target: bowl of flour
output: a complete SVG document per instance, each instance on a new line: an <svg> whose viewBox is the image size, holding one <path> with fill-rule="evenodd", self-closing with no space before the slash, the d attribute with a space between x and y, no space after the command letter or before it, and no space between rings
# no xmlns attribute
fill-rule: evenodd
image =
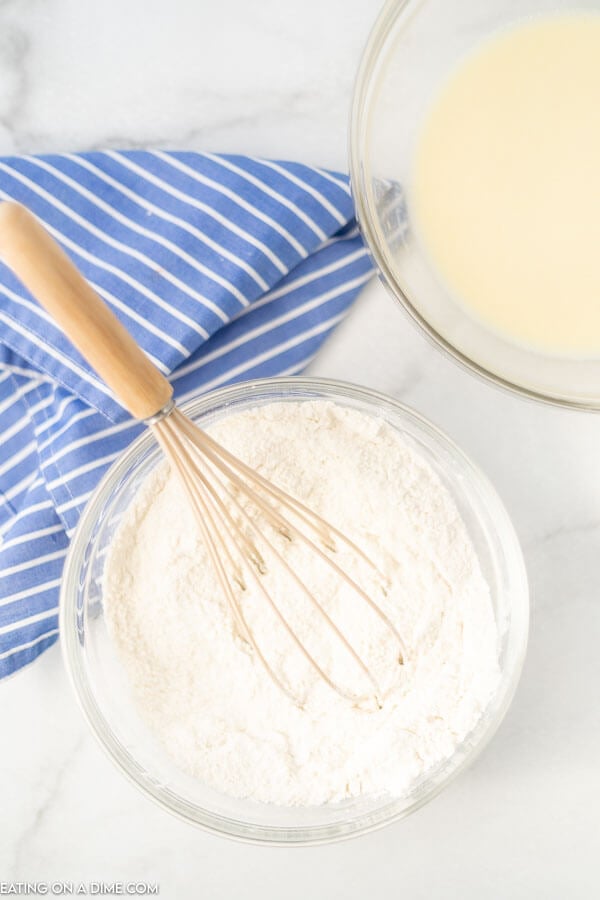
<svg viewBox="0 0 600 900"><path fill-rule="evenodd" d="M329 520L369 555L379 572L353 572L354 559L341 561L381 605L404 640L401 659L390 632L384 633L364 602L349 599L296 541L281 547L288 560L346 627L374 666L384 689L379 705L363 707L334 692L310 667L260 605L260 594L243 598L252 608L262 647L286 682L294 685L295 699L283 694L237 632L190 507L149 434L139 438L109 471L87 506L73 540L65 570L61 601L63 648L72 683L91 728L117 765L146 793L176 815L221 834L257 842L303 844L336 840L376 828L411 812L433 797L476 756L499 724L514 693L526 647L528 619L527 581L517 538L501 502L488 482L452 442L422 417L388 397L350 385L318 379L282 378L228 387L189 403L186 412L236 455ZM309 609L296 608L298 626L344 683L352 686L352 661L338 654L326 630ZM282 602L288 592L283 568L269 588ZM381 594L381 572L388 588Z"/></svg>

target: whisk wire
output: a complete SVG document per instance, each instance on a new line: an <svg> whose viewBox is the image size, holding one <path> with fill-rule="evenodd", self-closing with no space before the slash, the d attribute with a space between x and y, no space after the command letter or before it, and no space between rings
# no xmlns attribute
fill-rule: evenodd
<svg viewBox="0 0 600 900"><path fill-rule="evenodd" d="M223 557L234 574L234 578L242 589L246 588L243 571L249 573L264 599L304 658L334 691L355 703L362 703L367 697L345 689L328 674L300 639L288 620L267 590L260 575L266 573L266 564L255 540L257 536L322 618L368 680L374 692L376 703L380 705L380 688L368 666L310 589L256 524L238 497L242 492L270 524L289 539L299 538L366 603L389 629L399 643L401 664L404 654L403 643L395 627L384 612L360 586L306 534L261 496L247 481L264 488L268 496L293 513L324 540L331 531L340 536L346 546L354 549L354 543L301 503L272 484L220 446L176 409L171 409L151 425L190 498L220 583L240 635L252 648L274 682L295 702L300 702L265 657L236 597ZM206 471L207 464L212 464L223 477L216 482L245 524L253 539L238 523ZM227 541L222 538L224 525L241 564L234 559ZM376 567L360 548L356 549L361 558L377 571ZM325 544L331 550L331 541Z"/></svg>
<svg viewBox="0 0 600 900"><path fill-rule="evenodd" d="M284 532L288 531L305 541L317 555L336 571L337 575L356 591L393 634L399 646L401 664L405 656L405 649L403 641L398 631L387 615L375 601L333 560L329 557L315 543L275 509L267 504L255 491L242 481L228 463L232 464L251 481L255 482L282 506L288 508L310 527L321 535L325 533L334 534L353 553L363 559L384 581L384 577L372 560L350 539L303 504L267 480L220 445L204 432L200 430L176 408L173 412L179 426L202 456L209 458L214 464L233 484L237 484L247 494L266 517L277 520Z"/></svg>
<svg viewBox="0 0 600 900"><path fill-rule="evenodd" d="M179 424L194 445L198 446L207 455L212 451L214 462L223 470L224 461L240 471L252 482L256 483L269 495L293 512L310 527L323 537L327 545L327 538L333 535L366 563L385 580L383 575L366 553L344 534L300 501L283 491L212 439L206 432L201 431L176 408L174 414ZM336 550L333 545L329 549Z"/></svg>
<svg viewBox="0 0 600 900"><path fill-rule="evenodd" d="M209 551L209 555L214 566L224 595L240 635L252 648L270 678L294 703L297 699L274 670L262 652L248 624L230 583L223 561L215 545L214 535L219 533L209 508L200 492L194 489L194 481L185 463L187 452L177 434L167 429L155 427L156 434L170 462L174 463L174 469L190 498ZM228 548L223 544L224 552L231 566L235 565ZM207 520L212 526L212 530L206 525Z"/></svg>
<svg viewBox="0 0 600 900"><path fill-rule="evenodd" d="M330 687L343 697L357 703L364 701L366 696L347 691L327 673L298 637L287 619L266 589L257 571L250 564L258 552L254 544L250 542L211 483L201 471L195 470L194 478L190 477L189 468L176 459L176 468L187 491L192 494L193 508L199 516L207 516L215 530L210 538L213 551L218 556L215 545L214 534L221 534L222 530L217 528L213 516L209 511L206 500L197 489L196 478L210 497L211 503L228 527L233 544L265 600L304 657ZM368 667L320 603L265 535L259 532L251 518L236 497L222 484L229 499L252 531L260 536L274 556L311 603L321 614L328 625L361 669L373 688L377 702L380 689ZM218 570L223 580L227 580L227 596L234 611L237 624L242 622L244 627L241 636L247 639L253 648L257 648L257 643L236 599L221 561ZM185 460L189 455L188 449L171 429L165 428L169 438L162 444L167 452L175 450ZM260 657L270 674L292 699L298 702L292 691L283 685L280 677L276 675L261 653ZM233 570L237 567L225 542L220 540L221 545ZM202 521L203 533L206 534L206 522ZM192 445L192 449L202 456L198 448ZM243 545L247 550L247 556L243 551Z"/></svg>

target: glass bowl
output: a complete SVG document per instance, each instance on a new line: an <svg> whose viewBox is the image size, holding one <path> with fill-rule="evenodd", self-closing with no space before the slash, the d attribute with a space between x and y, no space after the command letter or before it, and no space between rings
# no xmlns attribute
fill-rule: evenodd
<svg viewBox="0 0 600 900"><path fill-rule="evenodd" d="M521 20L549 13L600 11L600 0L456 0L391 0L385 4L365 48L356 81L350 127L350 157L351 183L359 224L383 280L397 300L435 343L472 371L498 384L536 399L571 407L600 410L600 357L574 358L549 355L515 344L471 317L445 288L416 237L410 214L409 192L414 146L426 110L445 78L458 62L485 38Z"/></svg>
<svg viewBox="0 0 600 900"><path fill-rule="evenodd" d="M477 725L447 761L428 772L404 797L358 798L334 805L290 808L239 800L218 793L177 769L138 716L129 693L128 683L107 630L103 605L102 573L106 552L122 516L145 477L162 457L150 431L137 438L106 474L86 506L75 533L66 562L61 591L60 612L63 653L72 684L91 729L117 766L146 794L179 817L217 833L259 843L298 845L338 840L382 826L417 809L433 797L474 758L494 732L508 708L518 680L526 647L528 624L528 598L527 581L520 548L508 516L490 484L454 444L421 416L386 396L347 384L311 378L293 377L256 381L225 388L187 403L183 409L203 427L230 413L272 402L327 399L384 419L429 462L453 496L477 551L491 594L499 630L498 651L502 676L497 692Z"/></svg>

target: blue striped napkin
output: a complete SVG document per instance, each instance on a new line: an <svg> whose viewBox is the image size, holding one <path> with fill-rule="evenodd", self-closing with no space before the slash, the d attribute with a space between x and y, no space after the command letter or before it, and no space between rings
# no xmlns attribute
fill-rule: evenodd
<svg viewBox="0 0 600 900"><path fill-rule="evenodd" d="M0 159L0 199L15 198L37 214L163 372L171 377L178 400L237 380L294 373L306 366L328 334L342 318L372 270L356 228L346 177L293 163L207 154L133 151ZM59 582L69 538L88 496L113 460L140 430L7 268L0 266L0 678L28 663L56 640Z"/></svg>

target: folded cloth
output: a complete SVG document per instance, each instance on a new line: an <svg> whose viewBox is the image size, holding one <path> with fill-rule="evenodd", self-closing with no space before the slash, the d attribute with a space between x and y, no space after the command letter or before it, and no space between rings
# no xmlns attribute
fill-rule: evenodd
<svg viewBox="0 0 600 900"><path fill-rule="evenodd" d="M133 151L0 158L0 198L14 198L32 209L163 372L171 378L178 400L239 380L300 372L343 316L373 270L356 228L347 179L342 175L293 163L195 153ZM56 640L59 584L69 538L90 493L115 457L141 430L7 268L0 266L0 678L30 662Z"/></svg>

